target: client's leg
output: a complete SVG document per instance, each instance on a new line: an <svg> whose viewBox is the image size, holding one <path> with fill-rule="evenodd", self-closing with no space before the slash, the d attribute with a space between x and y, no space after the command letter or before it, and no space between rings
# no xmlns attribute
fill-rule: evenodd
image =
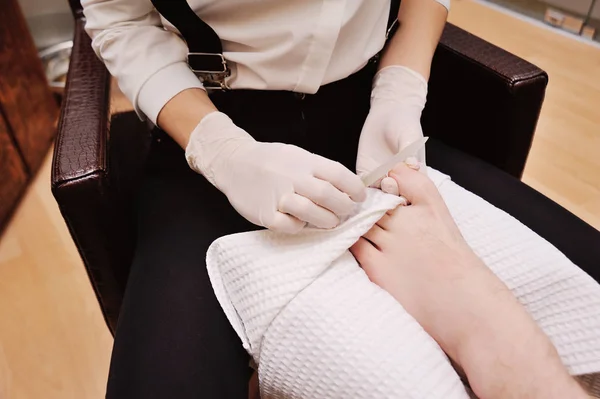
<svg viewBox="0 0 600 399"><path fill-rule="evenodd" d="M427 161L430 166L451 176L454 182L506 212L553 245L575 264L600 283L600 231L589 225L559 205L517 179L489 164L445 145L432 138L427 142Z"/></svg>
<svg viewBox="0 0 600 399"><path fill-rule="evenodd" d="M442 198L431 182L421 174L401 165L392 176L397 180L401 192L411 202L411 206L401 207L385 216L351 250L371 279L391 293L440 345L465 371L476 394L485 398L536 397L545 398L584 397L584 393L569 375L552 344L509 290L475 255L464 240Z"/></svg>

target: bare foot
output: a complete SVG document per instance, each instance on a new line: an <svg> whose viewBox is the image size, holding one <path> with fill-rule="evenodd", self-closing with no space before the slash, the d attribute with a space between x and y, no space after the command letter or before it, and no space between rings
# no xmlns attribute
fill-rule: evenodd
<svg viewBox="0 0 600 399"><path fill-rule="evenodd" d="M385 215L371 230L352 247L351 251L371 280L393 295L437 342L441 347L465 372L474 391L481 398L584 398L583 391L568 374L552 344L504 284L477 257L466 243L435 186L428 178L404 165L400 165L389 175L397 181L400 194L408 200L411 205L401 206Z"/></svg>
<svg viewBox="0 0 600 399"><path fill-rule="evenodd" d="M442 322L453 315L448 314L446 303L460 286L470 284L478 274L492 274L474 254L461 235L436 187L427 177L404 166L400 166L389 175L399 181L400 192L412 205L401 206L389 212L350 249L371 280L392 294L423 326L430 334L436 331L438 321ZM507 289L499 282L497 289ZM437 314L443 311L443 315Z"/></svg>

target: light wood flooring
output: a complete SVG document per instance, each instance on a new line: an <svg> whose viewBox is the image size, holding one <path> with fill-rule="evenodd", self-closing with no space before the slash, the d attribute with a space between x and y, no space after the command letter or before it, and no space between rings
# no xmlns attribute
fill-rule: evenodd
<svg viewBox="0 0 600 399"><path fill-rule="evenodd" d="M600 49L504 14L471 0L453 0L449 21L533 63L548 72L550 82L523 180L528 184L568 209L600 230Z"/></svg>
<svg viewBox="0 0 600 399"><path fill-rule="evenodd" d="M98 399L104 396L112 339L104 323L83 267L49 190L50 155L0 241L0 399ZM538 65L550 74L550 85L524 178L527 183L544 193L596 227L600 227L600 50L514 18L469 0L454 0L450 21Z"/></svg>

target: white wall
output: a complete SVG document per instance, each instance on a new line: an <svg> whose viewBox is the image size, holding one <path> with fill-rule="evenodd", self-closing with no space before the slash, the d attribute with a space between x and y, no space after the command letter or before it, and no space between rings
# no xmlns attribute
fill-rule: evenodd
<svg viewBox="0 0 600 399"><path fill-rule="evenodd" d="M72 39L73 31L73 20L68 2L68 0L18 0L20 6L24 14L37 47L41 49Z"/></svg>
<svg viewBox="0 0 600 399"><path fill-rule="evenodd" d="M19 3L26 17L37 15L50 14L59 14L71 11L67 0L19 0Z"/></svg>
<svg viewBox="0 0 600 399"><path fill-rule="evenodd" d="M600 20L600 1L597 1L594 7L594 9L592 13L592 17Z"/></svg>

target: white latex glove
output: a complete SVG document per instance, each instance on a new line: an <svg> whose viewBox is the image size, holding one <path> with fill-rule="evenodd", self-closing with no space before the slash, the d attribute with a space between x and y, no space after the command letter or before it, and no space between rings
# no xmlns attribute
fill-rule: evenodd
<svg viewBox="0 0 600 399"><path fill-rule="evenodd" d="M366 197L366 190L359 177L339 163L311 153L296 146L279 143L265 143L254 140L247 132L236 126L228 116L220 112L214 112L204 117L192 133L186 151L186 158L191 168L205 176L212 184L225 194L232 205L241 215L251 222L277 232L296 233L308 223L318 228L333 228L339 224L339 217L353 212L355 201L363 201Z"/></svg>
<svg viewBox="0 0 600 399"><path fill-rule="evenodd" d="M420 120L427 96L427 83L424 77L418 73L404 66L389 66L379 71L374 78L371 99L371 108L362 130L359 144L356 169L359 176L363 176L373 170L386 161L405 147L423 136ZM394 179L387 177L372 186L391 194L398 195L398 186ZM424 147L417 155L417 160L425 165L425 152ZM426 171L425 166L420 169Z"/></svg>

